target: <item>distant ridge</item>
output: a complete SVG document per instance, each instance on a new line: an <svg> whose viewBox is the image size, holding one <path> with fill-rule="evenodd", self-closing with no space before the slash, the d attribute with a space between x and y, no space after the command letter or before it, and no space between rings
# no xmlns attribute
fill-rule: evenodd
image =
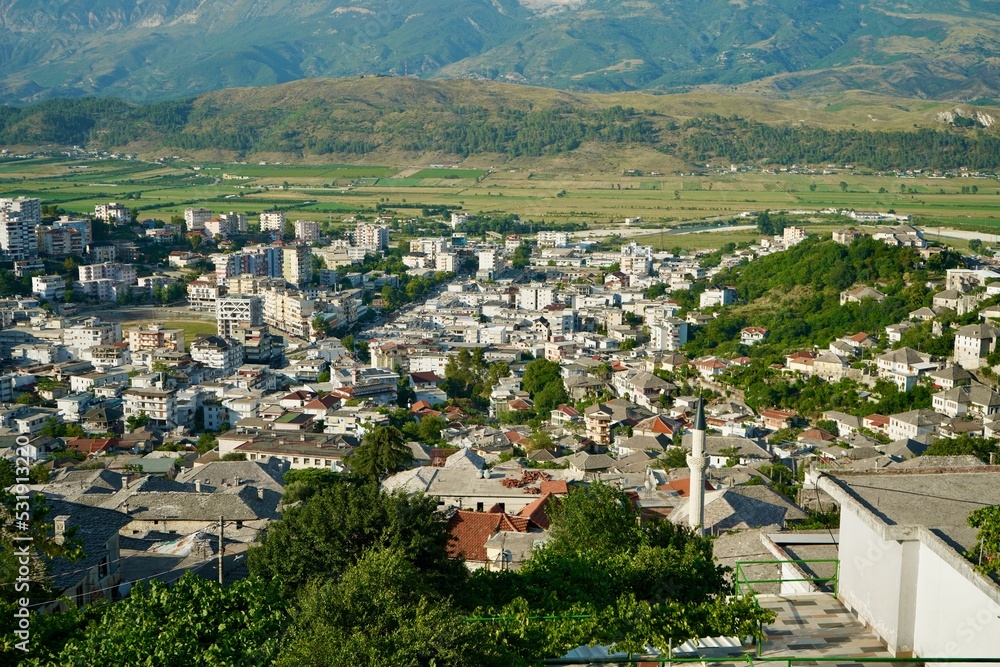
<svg viewBox="0 0 1000 667"><path fill-rule="evenodd" d="M704 92L655 96L647 93L585 94L519 85L466 80L428 81L397 77L367 77L332 80L311 80L266 87L230 89L179 100L142 104L111 98L54 99L22 107L0 106L0 144L11 146L79 146L156 156L178 154L219 158L263 155L266 159L396 163L430 155L453 161L480 156L487 160L550 157L583 153L587 162L645 154L680 169L711 162L773 164L854 164L875 169L949 168L1000 169L1000 135L994 122L997 109L893 98L858 92L820 99L764 100L742 95Z"/></svg>
<svg viewBox="0 0 1000 667"><path fill-rule="evenodd" d="M1000 96L1000 18L995 0L619 0L231 0L7 0L0 5L0 101L23 103L45 98L111 95L138 101L174 99L237 86L271 85L300 79L377 74L426 78L477 78L589 92L636 90L681 92L705 85L775 94L825 93L861 89L899 96L966 101Z"/></svg>

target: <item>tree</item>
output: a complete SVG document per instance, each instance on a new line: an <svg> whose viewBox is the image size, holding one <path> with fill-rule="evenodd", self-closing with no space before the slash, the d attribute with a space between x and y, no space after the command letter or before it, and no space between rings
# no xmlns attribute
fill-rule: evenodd
<svg viewBox="0 0 1000 667"><path fill-rule="evenodd" d="M319 383L323 383L330 382L331 374L329 370L326 370L318 375L317 380Z"/></svg>
<svg viewBox="0 0 1000 667"><path fill-rule="evenodd" d="M341 339L341 343L345 349L349 352L354 353L355 349L355 340L353 335L348 334Z"/></svg>
<svg viewBox="0 0 1000 667"><path fill-rule="evenodd" d="M395 427L378 425L371 428L364 437L362 444L353 451L346 459L348 464L357 474L370 479L381 480L393 473L403 469L412 459L412 452L404 443L403 434Z"/></svg>
<svg viewBox="0 0 1000 667"><path fill-rule="evenodd" d="M447 423L442 417L434 415L425 415L420 420L417 426L418 435L421 442L428 444L440 441L442 431L447 427Z"/></svg>
<svg viewBox="0 0 1000 667"><path fill-rule="evenodd" d="M636 340L633 338L626 338L620 343L619 348L622 351L630 351L634 349L636 345Z"/></svg>
<svg viewBox="0 0 1000 667"><path fill-rule="evenodd" d="M528 439L528 451L548 450L554 448L554 443L550 435L546 431L539 430L532 434Z"/></svg>
<svg viewBox="0 0 1000 667"><path fill-rule="evenodd" d="M171 585L155 581L147 588L141 584L124 600L111 604L99 605L87 615L94 618L84 631L76 632L61 646L56 642L32 643L34 654L24 665L36 667L48 664L72 665L76 667L103 667L107 665L140 665L144 664L205 666L247 664L267 664L277 652L289 618L287 604L278 596L276 585L253 578L240 580L227 588L190 572Z"/></svg>
<svg viewBox="0 0 1000 667"><path fill-rule="evenodd" d="M978 529L977 538L977 546L973 549L966 553L966 557L977 564L977 568L985 574L989 574L1000 571L1000 504L976 509L967 517L968 526Z"/></svg>
<svg viewBox="0 0 1000 667"><path fill-rule="evenodd" d="M990 453L996 457L1000 456L1000 448L996 439L991 439L965 434L952 438L940 438L932 442L923 455L928 456L956 456L969 455L974 456L986 463L990 463Z"/></svg>
<svg viewBox="0 0 1000 667"><path fill-rule="evenodd" d="M668 468L683 468L687 466L686 453L684 449L680 447L669 447L661 459Z"/></svg>
<svg viewBox="0 0 1000 667"><path fill-rule="evenodd" d="M419 666L476 664L485 666L510 664L509 660L501 660L501 649L483 628L463 621L465 614L429 583L400 549L379 549L369 551L338 580L310 586L303 596L283 651L276 663L277 667L326 667L330 665L410 665Z"/></svg>
<svg viewBox="0 0 1000 667"><path fill-rule="evenodd" d="M720 450L720 454L727 457L725 467L734 467L739 465L740 461L740 452L738 447L733 446L731 447L727 447Z"/></svg>
<svg viewBox="0 0 1000 667"><path fill-rule="evenodd" d="M840 181L839 186L842 192L847 192L849 186L848 185L845 181Z"/></svg>
<svg viewBox="0 0 1000 667"><path fill-rule="evenodd" d="M133 432L149 424L149 416L146 412L141 412L137 415L131 415L126 418L126 425L129 431Z"/></svg>
<svg viewBox="0 0 1000 667"><path fill-rule="evenodd" d="M251 548L248 562L251 572L268 580L279 576L284 596L293 596L312 580L336 580L366 552L379 548L397 548L408 561L429 578L447 577L458 570L448 558L447 549L449 538L446 524L437 516L437 500L431 496L420 495L386 494L375 484L334 483L321 486L304 504L286 509L280 520L270 525L257 546Z"/></svg>

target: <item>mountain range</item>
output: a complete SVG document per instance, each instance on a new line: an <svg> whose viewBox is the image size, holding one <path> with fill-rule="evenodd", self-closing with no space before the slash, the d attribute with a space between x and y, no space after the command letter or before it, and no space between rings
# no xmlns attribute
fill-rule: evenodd
<svg viewBox="0 0 1000 667"><path fill-rule="evenodd" d="M821 94L860 89L899 96L990 103L1000 95L1000 2L996 0L571 0L0 0L0 102L19 103L54 97L114 96L136 101L175 99L230 87L268 85L300 79L364 74L434 78L480 78L587 92L642 90L683 93L696 87L765 95Z"/></svg>

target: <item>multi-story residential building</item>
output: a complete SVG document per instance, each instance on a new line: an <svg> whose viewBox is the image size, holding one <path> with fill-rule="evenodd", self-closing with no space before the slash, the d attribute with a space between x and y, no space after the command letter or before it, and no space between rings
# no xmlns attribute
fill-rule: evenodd
<svg viewBox="0 0 1000 667"><path fill-rule="evenodd" d="M311 324L315 314L315 302L294 293L275 290L271 290L264 293L264 322L274 328L300 338L309 339L312 334Z"/></svg>
<svg viewBox="0 0 1000 667"><path fill-rule="evenodd" d="M230 233L246 234L248 230L248 222L247 215L245 214L234 212L230 212L225 214L220 215L219 219L224 221L229 224Z"/></svg>
<svg viewBox="0 0 1000 667"><path fill-rule="evenodd" d="M33 274L38 273L44 273L45 269L45 264L41 259L35 258L34 259L13 261L15 277L20 278L29 277Z"/></svg>
<svg viewBox="0 0 1000 667"><path fill-rule="evenodd" d="M410 253L422 253L432 259L447 249L448 243L444 237L422 237L410 241Z"/></svg>
<svg viewBox="0 0 1000 667"><path fill-rule="evenodd" d="M189 208L185 209L184 214L185 226L188 232L201 231L205 229L206 224L212 217L212 212L208 209L201 206L196 208Z"/></svg>
<svg viewBox="0 0 1000 667"><path fill-rule="evenodd" d="M207 220L204 224L204 232L214 238L221 240L227 240L230 236L232 232L230 224L228 221L220 217Z"/></svg>
<svg viewBox="0 0 1000 667"><path fill-rule="evenodd" d="M222 375L229 375L242 365L244 358L242 345L232 340L216 335L199 336L191 343L190 354L192 359L208 367L217 371Z"/></svg>
<svg viewBox="0 0 1000 667"><path fill-rule="evenodd" d="M173 351L184 351L184 329L167 329L158 324L151 324L144 328L131 329L127 333L127 340L129 348L133 353L145 350L155 350L163 348Z"/></svg>
<svg viewBox="0 0 1000 667"><path fill-rule="evenodd" d="M40 199L19 197L17 198L0 198L0 250L7 259L20 260L29 259L37 255L38 244L36 230L41 221Z"/></svg>
<svg viewBox="0 0 1000 667"><path fill-rule="evenodd" d="M715 306L724 306L734 304L738 293L735 288L724 286L725 287L716 287L706 290L700 295L699 307L704 309Z"/></svg>
<svg viewBox="0 0 1000 667"><path fill-rule="evenodd" d="M39 226L37 230L38 252L51 257L80 256L84 254L85 244L83 235L76 228L68 228L47 227Z"/></svg>
<svg viewBox="0 0 1000 667"><path fill-rule="evenodd" d="M295 236L296 240L307 242L319 241L320 237L320 227L319 222L302 220L296 220L294 224Z"/></svg>
<svg viewBox="0 0 1000 667"><path fill-rule="evenodd" d="M84 322L65 329L63 339L66 346L78 352L97 346L113 345L122 341L121 323L104 322L97 318L90 318Z"/></svg>
<svg viewBox="0 0 1000 667"><path fill-rule="evenodd" d="M93 242L92 222L89 218L75 219L68 216L62 216L52 223L52 227L60 229L74 229L80 233L82 238L82 243L84 247Z"/></svg>
<svg viewBox="0 0 1000 667"><path fill-rule="evenodd" d="M243 249L233 253L212 255L212 259L216 268L215 274L218 285L227 286L230 278L235 276L246 275L268 277L282 277L282 248L278 246L268 246L260 245Z"/></svg>
<svg viewBox="0 0 1000 667"><path fill-rule="evenodd" d="M955 363L968 370L974 370L983 365L986 356L995 350L1000 333L1000 329L985 323L968 325L960 328L955 334L954 349L954 355Z"/></svg>
<svg viewBox="0 0 1000 667"><path fill-rule="evenodd" d="M557 302L557 288L553 286L541 284L530 284L519 288L516 298L517 307L521 309L537 311Z"/></svg>
<svg viewBox="0 0 1000 667"><path fill-rule="evenodd" d="M131 222L131 214L128 208L122 204L114 202L106 204L100 204L95 206L95 218L111 224L118 225L127 224Z"/></svg>
<svg viewBox="0 0 1000 667"><path fill-rule="evenodd" d="M187 293L189 306L192 310L209 311L215 311L218 298L225 294L225 288L216 283L215 275L207 274L187 284Z"/></svg>
<svg viewBox="0 0 1000 667"><path fill-rule="evenodd" d="M367 252L375 254L379 254L388 248L389 238L389 232L387 227L382 225L359 222L356 227L353 234L353 245L362 248Z"/></svg>
<svg viewBox="0 0 1000 667"><path fill-rule="evenodd" d="M295 245L282 247L282 256L283 276L286 282L297 287L301 287L311 282L312 274L312 256L310 248L304 245Z"/></svg>
<svg viewBox="0 0 1000 667"><path fill-rule="evenodd" d="M545 247L564 248L569 245L569 233L558 231L540 231L536 237L536 241L539 248Z"/></svg>
<svg viewBox="0 0 1000 667"><path fill-rule="evenodd" d="M80 282L84 282L94 280L106 279L130 284L134 284L137 277L137 273L134 267L130 265L117 262L106 262L106 263L83 265L78 266L78 278Z"/></svg>
<svg viewBox="0 0 1000 667"><path fill-rule="evenodd" d="M675 317L667 317L659 320L650 326L651 345L653 350L664 351L676 351L687 342L689 324L685 321Z"/></svg>
<svg viewBox="0 0 1000 667"><path fill-rule="evenodd" d="M243 323L233 326L231 338L244 347L244 362L248 364L263 365L274 365L281 360L282 352L280 339L270 333L269 327L265 324L257 325Z"/></svg>
<svg viewBox="0 0 1000 667"><path fill-rule="evenodd" d="M262 232L269 231L281 233L284 229L286 218L285 213L281 211L271 211L260 214L260 227Z"/></svg>
<svg viewBox="0 0 1000 667"><path fill-rule="evenodd" d="M123 391L124 405L124 415L126 419L132 416L147 415L151 426L161 428L173 428L177 423L177 390L152 387L146 388L132 388Z"/></svg>
<svg viewBox="0 0 1000 667"><path fill-rule="evenodd" d="M235 329L242 325L248 325L252 327L258 327L263 325L263 310L262 301L259 296L239 294L220 297L216 303L216 318L219 335L228 338L235 338Z"/></svg>
<svg viewBox="0 0 1000 667"><path fill-rule="evenodd" d="M807 231L803 228L794 226L784 227L783 234L783 241L786 247L790 247L802 242L807 238Z"/></svg>
<svg viewBox="0 0 1000 667"><path fill-rule="evenodd" d="M500 249L494 248L488 248L478 252L477 256L479 264L479 269L477 276L487 280L492 279L499 275L503 266L503 255Z"/></svg>
<svg viewBox="0 0 1000 667"><path fill-rule="evenodd" d="M456 273L458 264L458 255L454 253L439 253L435 259L435 270L439 271L443 271L451 273Z"/></svg>
<svg viewBox="0 0 1000 667"><path fill-rule="evenodd" d="M137 274L133 266L116 262L107 262L98 264L82 265L78 266L79 280L74 283L73 289L101 301L108 301L116 299L120 290L136 284Z"/></svg>
<svg viewBox="0 0 1000 667"><path fill-rule="evenodd" d="M32 277L32 293L39 298L49 300L54 300L62 297L66 290L66 285L64 279L58 275L50 275L46 276L36 276Z"/></svg>
<svg viewBox="0 0 1000 667"><path fill-rule="evenodd" d="M638 277L649 276L652 272L652 258L653 252L651 246L638 245L635 241L621 247L620 266L620 271L630 277L634 276Z"/></svg>

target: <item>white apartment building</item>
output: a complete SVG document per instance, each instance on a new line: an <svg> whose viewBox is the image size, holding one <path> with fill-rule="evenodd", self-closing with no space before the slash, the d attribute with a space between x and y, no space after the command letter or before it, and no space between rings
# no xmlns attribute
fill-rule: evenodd
<svg viewBox="0 0 1000 667"><path fill-rule="evenodd" d="M660 320L650 326L651 342L652 349L660 351L676 351L687 342L689 324L685 321L675 317L668 317Z"/></svg>
<svg viewBox="0 0 1000 667"><path fill-rule="evenodd" d="M118 225L127 224L131 222L131 214L128 208L122 204L113 202L106 204L100 204L95 206L95 218L111 224Z"/></svg>
<svg viewBox="0 0 1000 667"><path fill-rule="evenodd" d="M129 348L133 353L145 350L153 350L164 348L174 351L184 351L184 329L167 329L158 324L151 324L146 328L141 327L127 331L127 340Z"/></svg>
<svg viewBox="0 0 1000 667"><path fill-rule="evenodd" d="M259 218L261 231L273 231L282 232L286 221L285 213L281 211L273 211L260 214Z"/></svg>
<svg viewBox="0 0 1000 667"><path fill-rule="evenodd" d="M67 347L77 351L81 351L94 347L112 345L122 341L121 323L108 323L97 321L91 321L87 323L64 329L64 343Z"/></svg>
<svg viewBox="0 0 1000 667"><path fill-rule="evenodd" d="M537 311L557 302L557 288L546 285L530 284L526 286L520 287L516 299L517 306L521 309Z"/></svg>
<svg viewBox="0 0 1000 667"><path fill-rule="evenodd" d="M176 425L177 417L177 407L176 390L150 387L146 388L136 388L132 387L123 393L124 403L124 415L126 419L131 416L147 415L151 426L163 428L172 428Z"/></svg>
<svg viewBox="0 0 1000 667"><path fill-rule="evenodd" d="M220 217L210 219L204 222L204 232L208 234L214 238L217 237L221 240L227 240L231 234L232 230L229 221Z"/></svg>
<svg viewBox="0 0 1000 667"><path fill-rule="evenodd" d="M457 263L458 256L454 253L439 253L435 259L435 269L438 271L443 271L452 273L456 273L458 264Z"/></svg>
<svg viewBox="0 0 1000 667"><path fill-rule="evenodd" d="M734 304L737 296L736 289L729 287L716 287L705 291L700 295L699 308L707 308L715 306L724 306Z"/></svg>
<svg viewBox="0 0 1000 667"><path fill-rule="evenodd" d="M6 258L14 260L25 260L37 255L37 246L36 227L41 223L41 208L39 199L19 197L17 198L0 198L0 250Z"/></svg>
<svg viewBox="0 0 1000 667"><path fill-rule="evenodd" d="M448 246L447 240L442 237L422 237L410 241L410 253L422 253L433 260L441 253L445 252Z"/></svg>
<svg viewBox="0 0 1000 667"><path fill-rule="evenodd" d="M296 220L294 224L295 236L296 240L307 242L319 241L320 237L320 224L314 221Z"/></svg>
<svg viewBox="0 0 1000 667"><path fill-rule="evenodd" d="M300 288L312 281L312 256L311 249L303 244L294 246L283 246L282 251L282 257L283 277L286 282Z"/></svg>
<svg viewBox="0 0 1000 667"><path fill-rule="evenodd" d="M251 295L230 295L219 298L216 303L216 318L219 335L228 338L232 338L237 327L242 325L257 326L263 325L263 305L260 297Z"/></svg>
<svg viewBox="0 0 1000 667"><path fill-rule="evenodd" d="M536 241L539 248L547 247L556 248L564 248L569 246L569 233L560 231L540 231L536 237Z"/></svg>
<svg viewBox="0 0 1000 667"><path fill-rule="evenodd" d="M383 225L372 224L361 222L357 224L354 231L353 238L354 245L374 254L380 253L388 248L389 238L389 232L387 227Z"/></svg>
<svg viewBox="0 0 1000 667"><path fill-rule="evenodd" d="M192 310L209 311L215 311L218 298L225 293L225 288L218 285L214 276L209 274L187 284L187 293L189 306Z"/></svg>
<svg viewBox="0 0 1000 667"><path fill-rule="evenodd" d="M66 290L66 285L64 279L58 275L50 275L46 276L36 276L32 277L32 293L39 298L47 300L54 300L62 297Z"/></svg>
<svg viewBox="0 0 1000 667"><path fill-rule="evenodd" d="M315 303L311 300L295 294L282 291L271 290L264 293L264 322L276 329L304 339L309 339L312 334L311 324L315 314Z"/></svg>
<svg viewBox="0 0 1000 667"><path fill-rule="evenodd" d="M651 246L639 245L634 241L621 247L620 266L620 271L626 275L631 276L649 276L652 272L652 258L653 252Z"/></svg>
<svg viewBox="0 0 1000 667"><path fill-rule="evenodd" d="M477 255L479 266L478 276L479 275L486 279L493 279L499 274L503 265L503 254L498 248L490 248L479 251Z"/></svg>
<svg viewBox="0 0 1000 667"><path fill-rule="evenodd" d="M184 214L185 226L188 232L203 231L206 227L206 223L212 219L212 212L208 209L201 206L196 208L188 208L184 210Z"/></svg>
<svg viewBox="0 0 1000 667"><path fill-rule="evenodd" d="M85 282L95 280L107 279L130 284L135 284L137 277L137 273L135 269L132 265L124 264L117 262L105 262L105 263L85 265L78 266L79 282Z"/></svg>
<svg viewBox="0 0 1000 667"><path fill-rule="evenodd" d="M218 371L222 375L229 375L242 365L244 357L242 345L217 335L198 336L191 344L190 351L191 358L195 361L203 364L207 367Z"/></svg>

